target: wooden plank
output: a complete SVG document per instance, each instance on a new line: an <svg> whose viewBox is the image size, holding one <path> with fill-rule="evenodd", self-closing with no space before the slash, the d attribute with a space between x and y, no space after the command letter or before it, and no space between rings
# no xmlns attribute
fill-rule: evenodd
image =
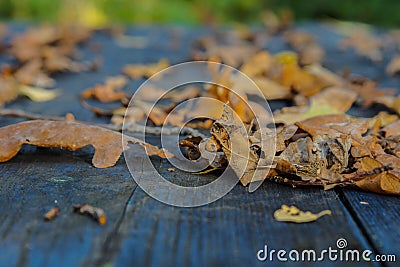
<svg viewBox="0 0 400 267"><path fill-rule="evenodd" d="M346 209L343 205L334 191L325 191L315 188L293 189L289 187L267 182L260 189L253 193L248 193L246 188L238 185L227 195L218 201L202 207L194 208L179 208L166 205L155 200L146 195L138 186L129 202L126 213L115 238L111 240L108 250L113 253L95 262L94 265L107 264L118 266L252 266L264 265L275 266L279 262L261 262L257 260L256 253L266 245L271 249L301 250L308 249L314 249L320 251L329 247L336 248L336 242L339 237L347 240L349 249L372 249ZM273 212L283 204L295 205L302 209L318 212L324 209L332 209L333 215L322 218L316 222L308 224L297 224L277 222L273 218ZM172 177L171 173L160 170L168 179L176 182L186 179L187 174L180 174ZM343 262L333 262L325 261L326 266L343 266ZM299 263L288 262L296 267ZM168 167L168 163L163 163L164 169Z"/></svg>
<svg viewBox="0 0 400 267"><path fill-rule="evenodd" d="M400 198L396 196L385 196L356 190L344 189L342 198L345 204L349 209L350 213L355 217L360 228L368 238L375 248L378 253L387 255L392 254L396 255L397 262L400 260L400 250L399 246L400 234L399 230L400 228ZM385 266L399 266L394 262L386 262Z"/></svg>
<svg viewBox="0 0 400 267"><path fill-rule="evenodd" d="M85 150L73 153L59 150L38 149L27 147L20 155L5 164L0 164L1 181L0 188L0 201L1 205L0 220L0 266L77 266L81 264L83 259L96 247L104 243L112 236L124 211L126 202L135 186L123 160L118 163L116 167L105 169L96 169L90 164L91 150ZM88 217L72 213L72 205L78 203L88 203L105 209L108 221L104 228ZM55 206L60 207L61 213L52 222L45 222L42 217L46 211ZM96 257L95 253L90 256Z"/></svg>

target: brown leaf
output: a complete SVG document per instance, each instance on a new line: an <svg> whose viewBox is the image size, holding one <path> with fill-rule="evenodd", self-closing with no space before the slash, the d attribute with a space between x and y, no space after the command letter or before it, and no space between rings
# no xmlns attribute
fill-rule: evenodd
<svg viewBox="0 0 400 267"><path fill-rule="evenodd" d="M290 143L287 147L277 158L276 170L281 173L284 174L296 175L305 181L320 181L323 183L332 183L337 182L336 179L341 179L339 173L346 169L348 162L348 154L351 144L351 140L347 135L343 135L336 139L325 136L316 136L313 141L310 137L301 138L294 142ZM331 174L335 173L335 177L322 175L323 170L327 169L330 170Z"/></svg>
<svg viewBox="0 0 400 267"><path fill-rule="evenodd" d="M4 104L13 100L18 96L17 84L13 78L11 77L0 77L0 107L4 105Z"/></svg>
<svg viewBox="0 0 400 267"><path fill-rule="evenodd" d="M164 59L160 59L157 63L149 64L131 64L125 65L123 69L123 73L134 79L138 79L143 77L148 78L153 75L169 67L169 64L168 60Z"/></svg>
<svg viewBox="0 0 400 267"><path fill-rule="evenodd" d="M360 143L362 139L362 135L368 130L368 121L364 120L350 119L343 115L326 115L322 116L316 116L300 122L295 123L299 128L309 133L312 137L317 136L321 136L326 135L332 138L337 138L343 134L350 135L354 141L358 141Z"/></svg>
<svg viewBox="0 0 400 267"><path fill-rule="evenodd" d="M122 143L122 136L120 133L96 126L89 125L72 121L58 121L35 120L18 123L0 128L0 162L6 162L17 154L23 144L28 144L43 147L57 147L75 150L86 146L91 145L96 149L92 161L93 165L98 168L106 168L115 165L121 154L125 150L129 148L128 143L137 144L145 148L148 155L156 155L162 157L172 157L170 153L132 137L124 136L124 143Z"/></svg>
<svg viewBox="0 0 400 267"><path fill-rule="evenodd" d="M280 152L286 149L286 142L291 138L292 138L298 129L299 128L295 125L291 124L291 125L286 126L281 129L277 131L276 138L276 152Z"/></svg>
<svg viewBox="0 0 400 267"><path fill-rule="evenodd" d="M382 54L381 49L383 45L382 39L376 36L372 35L369 31L358 29L345 38L341 42L341 48L353 48L358 54L366 57L376 62L382 60Z"/></svg>
<svg viewBox="0 0 400 267"><path fill-rule="evenodd" d="M319 64L321 63L325 55L325 51L324 51L323 47L317 44L312 44L310 45L305 47L300 50L299 51L299 60L300 64L304 65Z"/></svg>
<svg viewBox="0 0 400 267"><path fill-rule="evenodd" d="M400 55L395 55L388 64L386 68L386 72L390 75L393 76L398 73L400 72Z"/></svg>
<svg viewBox="0 0 400 267"><path fill-rule="evenodd" d="M330 87L311 97L309 106L300 106L288 107L278 110L274 112L274 118L276 122L281 122L287 124L289 124L301 121L310 118L323 115L343 114L350 108L357 97L356 93L349 90L337 87Z"/></svg>
<svg viewBox="0 0 400 267"><path fill-rule="evenodd" d="M106 81L104 85L96 85L92 88L90 88L82 92L81 94L84 99L94 98L104 103L118 101L123 99L127 97L125 93L119 90L127 84L127 79L123 76L116 76L112 77L109 77Z"/></svg>
<svg viewBox="0 0 400 267"><path fill-rule="evenodd" d="M19 83L40 87L52 87L55 85L55 81L51 78L45 73L43 72L42 67L42 61L39 59L33 59L23 65L22 67L18 68L14 74L14 76Z"/></svg>
<svg viewBox="0 0 400 267"><path fill-rule="evenodd" d="M395 136L399 134L400 132L400 120L397 120L384 127L381 131L383 132L385 137Z"/></svg>
<svg viewBox="0 0 400 267"><path fill-rule="evenodd" d="M269 71L269 70L272 66L272 59L271 55L267 52L265 51L261 51L254 55L241 66L240 71L252 78L254 77L261 76L267 72Z"/></svg>
<svg viewBox="0 0 400 267"><path fill-rule="evenodd" d="M378 193L389 194L400 194L400 184L399 171L391 172L392 171L386 172L387 171L369 175L355 183L359 187L365 190L374 192ZM373 159L369 157L365 157L361 159L359 168L358 172L372 171L381 167L385 164L394 164L398 169L400 166L399 162L400 160L396 157L388 155L383 155L377 159Z"/></svg>
<svg viewBox="0 0 400 267"><path fill-rule="evenodd" d="M46 221L50 221L52 220L59 214L60 210L59 208L55 207L51 209L44 215L44 220Z"/></svg>
<svg viewBox="0 0 400 267"><path fill-rule="evenodd" d="M95 220L101 225L105 225L107 220L106 215L103 209L95 207L92 206L88 204L83 205L77 204L79 205L73 205L73 212L75 212L84 215L86 214L90 216Z"/></svg>
<svg viewBox="0 0 400 267"><path fill-rule="evenodd" d="M210 132L218 143L228 160L230 165L239 178L242 184L246 185L252 182L265 179L269 171L269 168L264 168L270 165L271 158L272 154L266 154L274 150L275 144L275 139L269 131L265 128L261 133L260 129L254 132L247 133L245 128L242 124L241 118L226 106L220 119L216 120L211 127ZM257 137L259 135L265 136L263 139Z"/></svg>
<svg viewBox="0 0 400 267"><path fill-rule="evenodd" d="M354 80L353 80L350 85L350 89L351 89L357 93L361 99L361 106L365 108L369 107L374 103L380 102L379 101L379 99L386 96L390 96L394 94L396 90L397 89L378 89L377 86L376 82L366 78L359 78Z"/></svg>

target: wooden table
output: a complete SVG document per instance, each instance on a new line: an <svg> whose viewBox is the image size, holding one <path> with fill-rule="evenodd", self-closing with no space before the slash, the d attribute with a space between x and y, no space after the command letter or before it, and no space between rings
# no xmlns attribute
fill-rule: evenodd
<svg viewBox="0 0 400 267"><path fill-rule="evenodd" d="M336 243L339 238L347 239L347 249L370 250L377 254L396 254L397 262L363 262L362 265L387 266L397 266L400 259L400 198L369 193L351 189L337 189L325 191L319 188L292 188L266 181L255 193L248 193L246 188L238 185L222 199L208 205L196 208L179 208L166 205L151 198L135 184L122 157L115 167L104 169L95 169L91 164L92 149L87 148L74 152L25 146L17 156L8 162L0 164L0 266L269 266L282 265L277 260L262 262L257 260L257 252L266 245L271 249L301 250L310 249L320 251L329 247L336 248ZM19 108L49 116L62 116L69 112L73 112L78 120L97 123L108 121L95 115L80 106L78 99L80 91L103 81L106 76L119 74L126 63L153 62L164 56L174 63L189 60L189 47L193 39L210 31L205 28L169 27L136 27L128 29L128 34L144 37L148 45L142 48L121 48L105 33L96 33L93 39L101 48L104 64L97 72L69 73L56 75L58 87L63 89L63 96L46 103L36 103L22 98L6 107ZM353 72L377 79L383 87L400 87L400 77L390 78L384 73L385 64L375 65L351 52L337 50L338 36L328 31L324 25L306 24L298 26L314 32L328 52L324 63L328 68L339 71L348 66ZM295 205L301 209L316 212L326 209L332 210L332 216L325 216L314 223L296 224L278 222L273 219L273 214L282 204ZM105 209L108 217L107 225L101 226L84 216L72 213L71 205L77 203L88 203ZM179 171L171 173L166 170L170 166L166 160L158 160L159 170L173 180L188 180L189 174ZM61 214L53 221L44 223L43 214L54 205L60 206ZM266 45L273 53L287 48L280 37L274 37ZM324 266L353 266L361 263L325 260ZM0 125L4 126L22 120L9 117L0 117ZM93 58L94 52L87 45L81 48L84 57ZM289 262L288 265L318 265L322 263ZM142 81L131 82L131 88L136 88ZM367 116L377 111L361 111ZM384 54L386 63L392 54ZM209 179L213 176L202 176L197 179ZM362 112L352 109L353 115Z"/></svg>

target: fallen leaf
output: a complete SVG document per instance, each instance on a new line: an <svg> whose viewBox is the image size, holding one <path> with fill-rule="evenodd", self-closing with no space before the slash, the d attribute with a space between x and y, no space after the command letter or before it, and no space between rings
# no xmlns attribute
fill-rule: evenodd
<svg viewBox="0 0 400 267"><path fill-rule="evenodd" d="M17 85L17 84L13 78L9 77L0 77L0 107L4 105L4 104L13 100L18 96Z"/></svg>
<svg viewBox="0 0 400 267"><path fill-rule="evenodd" d="M273 156L269 151L274 151L275 145L275 139L272 133L267 130L269 129L259 129L256 131L247 133L242 121L234 111L226 106L220 119L216 120L209 131L218 143L215 147L220 147L228 160L230 165L239 178L241 183L246 186L251 182L262 180L266 177L269 171L269 167Z"/></svg>
<svg viewBox="0 0 400 267"><path fill-rule="evenodd" d="M378 103L380 98L393 95L396 91L396 89L388 89L390 88L382 89L378 89L377 86L376 82L366 78L357 78L359 79L354 79L350 84L350 89L354 91L358 94L360 98L361 106L365 108L370 107L373 103Z"/></svg>
<svg viewBox="0 0 400 267"><path fill-rule="evenodd" d="M400 55L395 55L388 64L386 68L386 73L392 76L393 76L398 73L399 73L400 69Z"/></svg>
<svg viewBox="0 0 400 267"><path fill-rule="evenodd" d="M377 62L382 60L382 54L381 49L383 45L382 39L376 36L372 35L368 30L358 29L350 34L341 41L340 46L343 48L352 48L360 55L367 57L373 61Z"/></svg>
<svg viewBox="0 0 400 267"><path fill-rule="evenodd" d="M330 87L311 97L309 106L300 106L288 107L278 110L274 112L274 116L275 122L281 122L287 124L289 124L300 121L310 118L323 115L344 114L352 105L357 98L357 94L349 90L338 87Z"/></svg>
<svg viewBox="0 0 400 267"><path fill-rule="evenodd" d="M261 76L267 72L269 71L272 66L272 59L271 55L267 52L265 51L261 51L254 55L241 66L240 71L252 78L259 76Z"/></svg>
<svg viewBox="0 0 400 267"><path fill-rule="evenodd" d="M372 171L372 173L355 182L357 186L365 190L374 192L378 193L389 194L400 194L400 179L399 175L400 159L396 157L389 155L383 155L375 159L368 157L361 158L360 165L357 172L365 172ZM386 165L393 165L398 169L394 171L375 171Z"/></svg>
<svg viewBox="0 0 400 267"><path fill-rule="evenodd" d="M106 168L115 165L121 154L124 150L129 149L128 143L137 144L145 148L148 155L156 155L162 157L171 157L172 155L168 152L132 137L127 136L123 136L119 133L100 127L72 121L57 121L35 120L18 123L0 128L0 162L6 162L17 154L23 144L28 144L43 147L58 147L73 150L79 149L91 144L95 149L94 155L92 161L93 165L98 168Z"/></svg>
<svg viewBox="0 0 400 267"><path fill-rule="evenodd" d="M157 63L149 64L131 64L125 65L123 69L123 73L134 79L138 79L144 77L144 78L148 78L161 71L169 67L169 63L168 60L164 59L160 59Z"/></svg>
<svg viewBox="0 0 400 267"><path fill-rule="evenodd" d="M55 207L51 209L44 215L44 220L46 221L50 221L52 220L59 214L60 210L58 207Z"/></svg>
<svg viewBox="0 0 400 267"><path fill-rule="evenodd" d="M37 87L22 85L18 87L18 94L26 96L33 101L38 102L44 102L52 100L57 97L61 94L61 90L49 90Z"/></svg>
<svg viewBox="0 0 400 267"><path fill-rule="evenodd" d="M330 215L333 213L329 210L324 210L318 213L319 214L314 214L309 211L304 212L297 208L298 207L292 206L283 205L282 204L281 209L279 209L274 212L274 216L275 220L279 221L288 222L301 223L305 223L315 221L321 217L325 215Z"/></svg>
<svg viewBox="0 0 400 267"><path fill-rule="evenodd" d="M109 77L105 82L105 84L101 85L99 84L82 92L81 95L84 99L94 98L104 103L118 101L119 101L128 97L123 91L118 91L127 84L128 80L123 76L115 76L113 77Z"/></svg>
<svg viewBox="0 0 400 267"><path fill-rule="evenodd" d="M105 225L107 220L106 215L103 209L95 207L92 206L88 204L82 205L78 204L80 205L73 205L73 212L78 213L84 215L86 214L90 216L95 220L101 225Z"/></svg>

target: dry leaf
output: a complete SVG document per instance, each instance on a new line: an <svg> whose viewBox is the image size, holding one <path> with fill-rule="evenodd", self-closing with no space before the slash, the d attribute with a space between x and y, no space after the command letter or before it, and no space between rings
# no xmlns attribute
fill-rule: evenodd
<svg viewBox="0 0 400 267"><path fill-rule="evenodd" d="M372 35L369 31L360 29L358 29L342 40L340 44L342 48L353 48L358 54L366 57L372 60L377 62L382 60L382 54L381 49L383 45L382 39Z"/></svg>
<svg viewBox="0 0 400 267"><path fill-rule="evenodd" d="M101 225L105 225L107 220L106 215L103 209L94 207L90 205L86 204L84 205L73 205L73 212L75 212L84 215L86 214L90 216L95 220Z"/></svg>
<svg viewBox="0 0 400 267"><path fill-rule="evenodd" d="M395 55L388 64L386 68L386 72L390 75L393 76L399 72L400 70L400 55Z"/></svg>
<svg viewBox="0 0 400 267"><path fill-rule="evenodd" d="M82 92L81 94L84 99L94 98L104 103L118 101L126 98L128 96L123 92L119 90L127 84L128 80L123 76L115 76L113 77L109 77L106 81L104 85L96 85L92 88L90 88Z"/></svg>
<svg viewBox="0 0 400 267"><path fill-rule="evenodd" d="M0 107L6 103L11 101L15 99L18 96L17 85L14 79L10 77L0 77Z"/></svg>
<svg viewBox="0 0 400 267"><path fill-rule="evenodd" d="M393 95L395 93L396 89L379 89L375 86L377 86L376 82L366 78L359 78L353 80L350 85L350 88L358 94L360 98L361 106L365 108L369 107L374 103L378 103L381 98L384 97Z"/></svg>
<svg viewBox="0 0 400 267"><path fill-rule="evenodd" d="M239 178L242 184L246 185L252 182L265 179L269 171L269 168L264 168L270 165L271 155L268 151L274 151L275 142L275 138L273 138L272 133L265 129L247 133L239 117L232 110L225 106L223 113L220 119L216 120L211 127L210 132L218 144L211 147L220 147L229 161L230 165ZM206 149L212 152L216 149Z"/></svg>
<svg viewBox="0 0 400 267"><path fill-rule="evenodd" d="M292 206L283 205L282 204L281 209L279 209L274 212L274 216L275 220L280 221L288 222L301 223L305 223L315 221L319 218L325 215L330 215L333 213L329 210L324 210L318 213L319 214L314 214L309 211L304 212L297 208L298 207Z"/></svg>
<svg viewBox="0 0 400 267"><path fill-rule="evenodd" d="M44 215L44 220L46 221L50 221L52 220L59 214L60 210L59 208L55 207L51 209Z"/></svg>
<svg viewBox="0 0 400 267"><path fill-rule="evenodd" d="M21 95L27 96L29 98L33 101L38 102L44 102L52 100L57 97L61 94L61 90L49 90L37 87L20 85L18 88L18 93Z"/></svg>
<svg viewBox="0 0 400 267"><path fill-rule="evenodd" d="M28 144L43 147L56 147L74 150L82 148L86 146L91 145L96 149L92 161L93 165L98 168L106 168L115 165L121 154L125 150L129 148L128 143L137 144L145 148L148 155L156 155L162 157L171 157L172 155L168 152L132 137L124 136L124 143L122 143L122 136L120 133L96 126L89 125L72 121L58 121L35 120L18 123L0 128L0 162L6 162L17 154L23 144Z"/></svg>
<svg viewBox="0 0 400 267"><path fill-rule="evenodd" d="M400 179L399 175L400 159L396 157L389 155L383 155L375 159L369 157L365 157L361 159L357 173L371 171L371 174L363 177L364 178L354 182L357 186L365 190L379 193L390 194L400 194ZM392 164L396 166L397 170L393 171L375 171L386 165L392 165Z"/></svg>
<svg viewBox="0 0 400 267"><path fill-rule="evenodd" d="M385 127L381 130L384 134L385 137L395 136L399 134L400 132L400 120L398 120L391 123Z"/></svg>
<svg viewBox="0 0 400 267"><path fill-rule="evenodd" d="M310 106L290 107L284 108L280 110L274 112L274 116L275 122L281 122L287 124L289 124L300 121L310 118L323 115L342 114L346 112L352 105L357 98L357 94L349 90L337 87L330 87L315 95L310 98Z"/></svg>
<svg viewBox="0 0 400 267"><path fill-rule="evenodd" d="M303 65L320 64L325 56L325 52L321 45L316 44L312 44L310 45L303 48L299 51L299 61L301 65Z"/></svg>
<svg viewBox="0 0 400 267"><path fill-rule="evenodd" d="M252 78L257 76L261 76L265 73L269 71L269 70L272 66L272 59L271 55L267 52L265 51L261 51L256 54L248 60L241 66L240 71Z"/></svg>
<svg viewBox="0 0 400 267"><path fill-rule="evenodd" d="M144 78L148 78L161 71L169 67L169 63L168 60L164 59L160 59L157 63L149 64L131 64L125 65L123 69L123 73L134 79L138 79L144 77Z"/></svg>

